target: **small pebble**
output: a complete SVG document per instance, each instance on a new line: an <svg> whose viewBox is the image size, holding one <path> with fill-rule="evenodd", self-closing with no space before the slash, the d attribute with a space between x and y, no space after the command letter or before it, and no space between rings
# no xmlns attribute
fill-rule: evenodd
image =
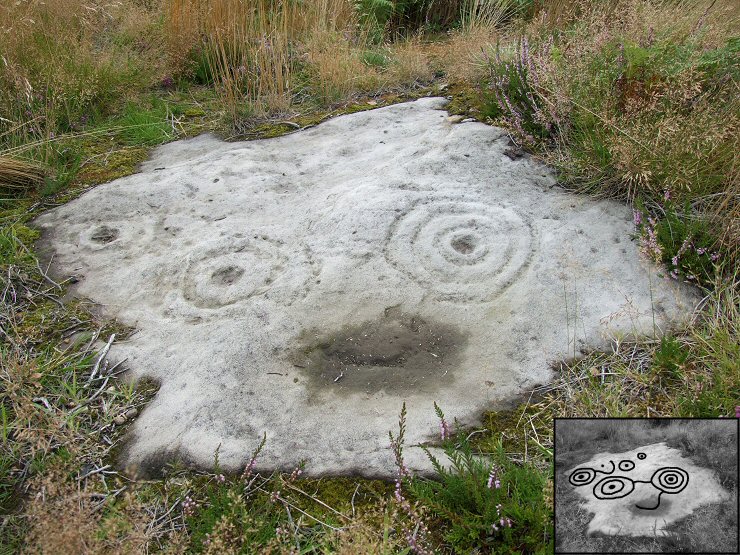
<svg viewBox="0 0 740 555"><path fill-rule="evenodd" d="M113 420L113 422L117 425L121 425L125 423L126 421L126 416L124 415L117 415Z"/></svg>
<svg viewBox="0 0 740 555"><path fill-rule="evenodd" d="M128 410L124 414L127 419L133 418L138 415L138 411L136 408L132 408Z"/></svg>

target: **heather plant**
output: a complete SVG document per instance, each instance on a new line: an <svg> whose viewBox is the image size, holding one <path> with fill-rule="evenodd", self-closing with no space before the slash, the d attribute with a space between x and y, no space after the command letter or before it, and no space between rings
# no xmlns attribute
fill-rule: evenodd
<svg viewBox="0 0 740 555"><path fill-rule="evenodd" d="M503 58L500 47L495 50L495 60L489 60L490 79L489 86L493 93L493 98L486 108L486 115L492 118L504 120L512 129L519 140L531 146L549 138L553 132L557 117L550 105L546 104L536 90L538 83L537 68L531 55L527 38L523 37L515 51L509 59Z"/></svg>
<svg viewBox="0 0 740 555"><path fill-rule="evenodd" d="M403 454L406 429L406 406L404 401L399 418L399 433L395 436L389 431L390 446L393 453L396 470L394 497L397 507L404 516L400 520L401 533L412 552L418 555L425 555L433 553L431 542L430 533L419 506L411 503L404 493L404 485L409 488L414 481L414 477L405 464Z"/></svg>
<svg viewBox="0 0 740 555"><path fill-rule="evenodd" d="M666 266L669 276L676 280L681 279L699 285L709 285L716 270L721 264L722 250L717 244L716 238L710 233L706 221L692 216L691 206L687 203L681 208L674 204L667 193L660 208L662 218L658 218L651 215L640 201L636 202L637 207L634 211L635 223L640 237L641 251L651 259Z"/></svg>
<svg viewBox="0 0 740 555"><path fill-rule="evenodd" d="M531 464L518 464L508 458L500 441L485 455L476 453L463 432L453 435L448 422L439 406L434 407L440 422L440 442L448 462L443 463L426 447L426 453L436 473L435 478L429 479L413 476L404 464L403 451L406 412L404 403L399 420L399 432L397 436L391 435L391 445L397 465L396 501L411 523L401 529L414 553L429 553L432 523L436 530L440 530L445 544L457 552L468 552L473 549L483 550L488 553L545 553L552 545L551 507L545 495L549 475ZM548 450L543 450L547 457L551 456Z"/></svg>
<svg viewBox="0 0 740 555"><path fill-rule="evenodd" d="M729 4L688 2L677 16L668 16L669 6L661 4L623 2L609 7L597 2L585 6L580 17L557 32L534 21L514 52L497 51L495 57L489 57L491 100L487 115L505 124L516 138L558 167L564 184L596 195L619 197L634 203L639 197L649 209L644 214L645 225L641 229L654 258L667 264L671 275L698 281L710 275L720 247L711 241L721 241L733 260L737 255L740 236L734 223L738 175L737 153L740 149L740 99L736 92L738 38L726 21Z"/></svg>

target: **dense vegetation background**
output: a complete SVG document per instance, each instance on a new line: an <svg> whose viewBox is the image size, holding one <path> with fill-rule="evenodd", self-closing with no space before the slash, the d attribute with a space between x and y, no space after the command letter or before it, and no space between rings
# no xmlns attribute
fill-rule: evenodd
<svg viewBox="0 0 740 555"><path fill-rule="evenodd" d="M552 551L552 416L734 416L740 397L738 250L740 234L740 95L740 38L737 7L732 0L551 0L45 0L19 0L0 4L0 433L0 551L38 553L128 553L377 552L544 553ZM273 136L313 125L332 115L375 107L425 94L451 96L450 111L506 127L515 143L558 168L564 186L589 194L620 198L635 209L635 234L644 254L663 266L664 278L690 281L706 295L690 326L645 338L615 338L611 350L559 363L555 380L513 411L486 414L481 430L455 430L439 408L442 443L453 464L430 481L405 474L401 429L391 437L400 473L395 483L343 479L303 480L299 472L261 476L248 466L239 477L172 466L162 480L145 481L114 469L116 451L127 425L156 390L156 383L126 384L94 349L95 341L130 332L114 322L100 321L85 301L61 302L66 283L55 283L36 260L31 220L39 211L77 196L89 186L131 173L153 145L206 131L240 139Z"/></svg>

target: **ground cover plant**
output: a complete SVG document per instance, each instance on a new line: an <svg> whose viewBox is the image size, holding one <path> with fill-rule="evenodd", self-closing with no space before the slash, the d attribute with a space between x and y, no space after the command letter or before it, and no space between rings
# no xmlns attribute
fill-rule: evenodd
<svg viewBox="0 0 740 555"><path fill-rule="evenodd" d="M457 2L316 0L302 2L259 0L250 11L243 2L182 0L50 1L23 0L0 5L0 415L2 438L0 490L0 552L57 553L447 552L542 553L552 551L552 416L733 416L740 402L739 173L738 17L732 1L573 1L475 0ZM248 467L235 477L171 466L161 480L143 480L115 468L115 456L127 425L156 391L156 383L127 384L94 345L132 332L102 318L84 301L62 301L67 283L56 283L38 262L30 220L42 210L75 197L90 186L130 173L155 144L209 130L230 138L270 137L310 126L334 114L379 106L421 94L450 95L450 110L508 128L515 146L556 166L563 185L590 194L620 198L635 209L635 238L668 278L696 283L706 296L691 325L662 337L615 338L611 352L592 352L556 365L555 378L512 411L485 414L480 429L460 431L441 417L440 445L453 465L432 480L404 473L402 431L392 436L400 473L395 483L346 479L305 480L298 472L260 476Z"/></svg>

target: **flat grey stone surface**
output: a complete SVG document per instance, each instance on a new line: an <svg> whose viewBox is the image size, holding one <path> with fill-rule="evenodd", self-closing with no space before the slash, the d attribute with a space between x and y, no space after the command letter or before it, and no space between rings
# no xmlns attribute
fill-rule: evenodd
<svg viewBox="0 0 740 555"><path fill-rule="evenodd" d="M111 356L126 359L132 378L147 376L162 382L160 392L135 422L124 458L148 469L176 455L202 467L211 465L218 445L221 466L235 470L245 463L264 431L269 436L261 467L289 469L305 458L308 473L389 476L393 471L387 432L395 429L402 402L408 405L408 439L411 443L437 439L438 427L432 404L436 400L452 418L472 424L482 413L551 378L550 363L591 347L605 346L611 336L654 332L688 315L697 300L688 288L667 280L639 256L629 209L621 204L573 195L557 188L551 170L528 157L513 160L504 155L509 140L503 130L474 122L450 123L438 97L338 117L316 127L275 139L228 144L208 135L160 146L139 173L95 188L70 203L43 214L37 221L57 275L80 277L73 293L99 303L105 314L139 330L127 341L113 345ZM409 467L424 467L421 450L409 449Z"/></svg>

